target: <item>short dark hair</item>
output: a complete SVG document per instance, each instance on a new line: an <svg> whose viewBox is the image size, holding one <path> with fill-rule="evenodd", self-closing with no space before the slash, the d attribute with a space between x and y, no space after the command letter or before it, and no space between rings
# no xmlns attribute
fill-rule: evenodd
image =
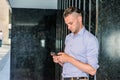
<svg viewBox="0 0 120 80"><path fill-rule="evenodd" d="M82 17L82 11L79 9L75 7L70 6L69 8L68 6L68 8L64 10L63 17L67 17L68 15L73 13L74 12L79 13Z"/></svg>

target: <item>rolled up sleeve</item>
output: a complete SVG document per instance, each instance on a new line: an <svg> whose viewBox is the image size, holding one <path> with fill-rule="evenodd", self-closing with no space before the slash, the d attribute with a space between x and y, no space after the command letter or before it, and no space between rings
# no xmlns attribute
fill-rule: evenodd
<svg viewBox="0 0 120 80"><path fill-rule="evenodd" d="M88 39L87 48L87 58L88 64L92 66L93 68L98 69L99 68L98 61L99 50L99 46L98 41L96 37L93 37Z"/></svg>

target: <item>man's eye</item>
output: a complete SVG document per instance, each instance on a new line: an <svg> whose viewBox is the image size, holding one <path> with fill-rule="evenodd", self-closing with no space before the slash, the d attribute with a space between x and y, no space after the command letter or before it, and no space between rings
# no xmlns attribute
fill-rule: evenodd
<svg viewBox="0 0 120 80"><path fill-rule="evenodd" d="M69 23L71 25L74 23L71 23L73 22Z"/></svg>
<svg viewBox="0 0 120 80"><path fill-rule="evenodd" d="M67 24L70 25L72 25L72 23Z"/></svg>

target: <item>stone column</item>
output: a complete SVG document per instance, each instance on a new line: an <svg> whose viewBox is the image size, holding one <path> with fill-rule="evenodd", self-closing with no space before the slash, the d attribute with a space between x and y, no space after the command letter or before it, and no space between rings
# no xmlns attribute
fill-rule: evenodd
<svg viewBox="0 0 120 80"><path fill-rule="evenodd" d="M0 0L0 5L1 3L0 8L0 31L1 29L3 33L3 37L2 44L10 44L9 37L9 26L8 28L9 22L9 9L10 9L9 5L6 0Z"/></svg>

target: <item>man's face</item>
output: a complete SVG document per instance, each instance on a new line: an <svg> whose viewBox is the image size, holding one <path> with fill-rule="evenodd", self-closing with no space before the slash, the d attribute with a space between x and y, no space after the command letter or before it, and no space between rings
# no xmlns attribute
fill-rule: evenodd
<svg viewBox="0 0 120 80"><path fill-rule="evenodd" d="M71 14L69 15L68 16L64 18L66 24L69 30L75 34L79 32L80 28L80 24L81 24L78 18L79 17L74 14Z"/></svg>

